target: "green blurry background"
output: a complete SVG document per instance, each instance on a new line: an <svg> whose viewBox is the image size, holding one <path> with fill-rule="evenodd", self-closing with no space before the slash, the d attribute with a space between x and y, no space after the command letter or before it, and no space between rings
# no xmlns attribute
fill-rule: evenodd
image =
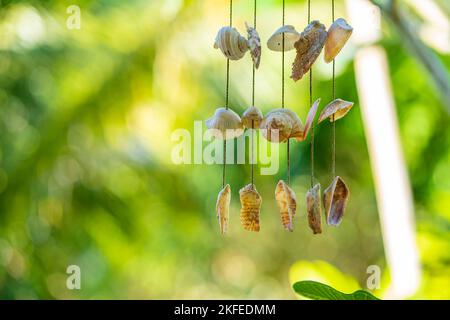
<svg viewBox="0 0 450 320"><path fill-rule="evenodd" d="M255 183L263 198L261 233L246 233L239 225L238 189L249 182L249 165L228 166L228 180L233 190L230 232L224 237L220 236L215 215L216 196L221 186L221 165L175 165L171 163L172 132L179 127L193 131L193 121L207 119L225 100L225 59L212 45L217 30L228 23L228 0L130 0L60 1L0 1L0 299L51 298L135 298L139 299L254 298L296 299L291 283L303 279L319 280L344 291L366 287L366 268L376 263L382 270L382 289L374 293L382 297L389 284L389 268L385 260L371 170L356 89L353 64L354 45L345 48L337 61L337 96L355 102L355 106L344 120L337 122L337 170L350 186L351 196L344 221L339 228L324 227L323 235L313 236L306 223L304 201L300 201L295 232L291 234L282 229L273 195L275 183L286 175L284 161L280 158L281 170L276 176L257 176ZM424 69L402 44L402 39L384 19L382 46L387 50L403 149L414 194L417 237L423 271L421 288L413 298L450 298L450 127L449 116ZM280 104L280 54L267 50L264 44L261 66L256 75L256 104L264 113ZM240 114L249 106L251 99L251 61L248 53L243 60L231 63L230 106ZM292 144L292 183L299 199L303 199L309 185L309 141ZM330 126L323 125L316 128L316 170L319 181L325 186L330 180ZM263 43L281 23L281 1L258 1L258 29ZM308 84L306 80L296 83L286 80L286 104L304 119L308 110ZM314 97L322 97L322 105L331 99L331 67L320 61L315 68ZM301 30L307 23L306 1L287 1L286 21ZM234 25L243 33L245 21L252 22L252 1L234 0ZM66 267L72 264L80 265L82 275L82 290L66 289ZM330 1L313 0L312 17L330 25ZM81 7L81 30L66 29L67 7L73 3ZM336 1L337 15L346 17L344 1ZM450 71L450 55L435 51ZM287 71L295 53L289 52L286 56ZM448 14L443 1L437 1Z"/></svg>

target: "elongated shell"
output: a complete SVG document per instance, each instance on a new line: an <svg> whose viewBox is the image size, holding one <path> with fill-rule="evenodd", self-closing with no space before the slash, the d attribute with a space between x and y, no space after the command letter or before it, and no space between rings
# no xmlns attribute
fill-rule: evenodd
<svg viewBox="0 0 450 320"><path fill-rule="evenodd" d="M304 74L308 72L319 55L325 43L327 36L327 32L324 25L319 22L320 21L315 20L310 23L304 30L301 34L300 38L294 45L297 51L297 54L292 67L292 73L291 78L296 81L302 78Z"/></svg>
<svg viewBox="0 0 450 320"><path fill-rule="evenodd" d="M262 112L257 108L253 106L250 106L244 113L242 117L242 122L244 127L248 128L252 128L252 120L253 122L253 128L259 128L261 122L263 118Z"/></svg>
<svg viewBox="0 0 450 320"><path fill-rule="evenodd" d="M308 191L306 195L306 203L308 216L308 220L309 226L312 230L314 234L318 234L322 233L321 210L320 184L318 183Z"/></svg>
<svg viewBox="0 0 450 320"><path fill-rule="evenodd" d="M310 109L308 113L307 118L305 122L305 127L304 125L303 133L301 138L297 138L297 141L304 141L307 137L310 129L313 123L321 99L319 97L313 104Z"/></svg>
<svg viewBox="0 0 450 320"><path fill-rule="evenodd" d="M303 125L301 121L297 115L292 111L288 109L284 108L278 108L271 111L265 116L261 123L260 128L264 137L269 141L274 142L285 142L291 138L303 138Z"/></svg>
<svg viewBox="0 0 450 320"><path fill-rule="evenodd" d="M261 54L261 43L260 38L258 33L255 28L249 27L246 22L247 33L248 35L248 45L255 69L258 69L260 64Z"/></svg>
<svg viewBox="0 0 450 320"><path fill-rule="evenodd" d="M242 58L248 50L248 44L247 39L239 34L239 33L236 29L232 27L227 26L221 28L218 33L215 40L214 48L219 48L226 57L231 60L238 60Z"/></svg>
<svg viewBox="0 0 450 320"><path fill-rule="evenodd" d="M275 195L276 200L280 210L282 224L287 231L293 231L293 219L295 215L297 203L296 202L296 196L294 192L284 181L280 180L276 186Z"/></svg>
<svg viewBox="0 0 450 320"><path fill-rule="evenodd" d="M319 116L318 123L320 123L324 120L328 118L329 118L331 122L335 121L345 116L350 110L353 106L354 102L345 101L341 99L337 99L331 102L324 108Z"/></svg>
<svg viewBox="0 0 450 320"><path fill-rule="evenodd" d="M222 108L218 108L212 117L206 120L206 124L207 128L211 130L211 134L215 137L219 139L232 139L237 137L241 135L244 131L241 119L238 114L230 109Z"/></svg>
<svg viewBox="0 0 450 320"><path fill-rule="evenodd" d="M279 52L283 51L283 32L284 34L284 51L289 51L294 49L294 43L298 41L300 37L300 33L298 33L292 25L284 25L275 31L273 35L268 39L267 45L270 50Z"/></svg>
<svg viewBox="0 0 450 320"><path fill-rule="evenodd" d="M226 233L228 229L229 211L231 196L231 189L228 183L219 193L216 205L216 211L219 224L219 226L221 234L225 234Z"/></svg>
<svg viewBox="0 0 450 320"><path fill-rule="evenodd" d="M324 191L323 202L328 225L338 226L342 220L349 195L349 191L344 181L337 175L330 186Z"/></svg>
<svg viewBox="0 0 450 320"><path fill-rule="evenodd" d="M345 19L340 18L333 22L328 31L328 36L325 43L324 58L325 62L329 63L334 60L346 43L350 37L354 29L347 23Z"/></svg>
<svg viewBox="0 0 450 320"><path fill-rule="evenodd" d="M249 184L243 188L239 191L241 204L240 219L242 225L245 230L258 232L260 229L260 223L259 218L260 214L260 210L262 199L253 184Z"/></svg>

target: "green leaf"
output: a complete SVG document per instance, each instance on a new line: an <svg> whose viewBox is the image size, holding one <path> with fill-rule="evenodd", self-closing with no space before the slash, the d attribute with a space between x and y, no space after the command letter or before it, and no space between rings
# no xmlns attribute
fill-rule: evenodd
<svg viewBox="0 0 450 320"><path fill-rule="evenodd" d="M343 293L335 289L330 286L317 282L313 281L301 281L294 284L293 288L295 292L305 297L316 300L380 300L369 292L362 290L358 290L350 294Z"/></svg>

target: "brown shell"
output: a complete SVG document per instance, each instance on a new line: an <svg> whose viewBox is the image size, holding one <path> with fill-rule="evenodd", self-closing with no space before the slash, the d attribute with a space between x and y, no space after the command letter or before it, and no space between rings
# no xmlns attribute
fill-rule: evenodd
<svg viewBox="0 0 450 320"><path fill-rule="evenodd" d="M287 231L293 231L293 219L295 215L297 203L296 202L296 196L294 192L284 181L280 180L276 186L275 195L276 200L280 210L282 224Z"/></svg>
<svg viewBox="0 0 450 320"><path fill-rule="evenodd" d="M245 230L258 232L260 229L260 221L259 223L260 210L262 199L253 184L249 184L243 188L239 191L241 204L240 219L242 225Z"/></svg>
<svg viewBox="0 0 450 320"><path fill-rule="evenodd" d="M253 106L252 106L245 110L241 119L244 126L245 127L250 129L250 128L259 128L261 122L263 118L262 112L257 108ZM253 122L253 127L252 126L252 120Z"/></svg>
<svg viewBox="0 0 450 320"><path fill-rule="evenodd" d="M320 123L324 120L328 118L329 118L331 122L335 121L345 116L350 110L353 107L354 103L340 99L335 99L335 100L329 103L322 111L319 116L318 123Z"/></svg>
<svg viewBox="0 0 450 320"><path fill-rule="evenodd" d="M334 60L346 43L350 37L354 29L347 23L345 19L340 18L333 22L328 31L328 36L325 43L324 54L324 59L327 64Z"/></svg>
<svg viewBox="0 0 450 320"><path fill-rule="evenodd" d="M342 178L337 175L330 186L324 191L323 202L328 225L338 226L342 220L349 195L349 190Z"/></svg>
<svg viewBox="0 0 450 320"><path fill-rule="evenodd" d="M261 132L265 138L269 141L274 142L285 142L291 138L303 138L303 125L301 121L297 115L292 111L288 109L284 108L272 109L269 113L268 112L262 121L260 126Z"/></svg>
<svg viewBox="0 0 450 320"><path fill-rule="evenodd" d="M219 192L216 206L217 218L218 218L220 230L221 234L225 234L227 232L228 226L229 215L229 211L231 196L231 189L229 184L228 184Z"/></svg>
<svg viewBox="0 0 450 320"><path fill-rule="evenodd" d="M314 234L318 234L322 233L321 210L320 184L318 183L308 191L306 195L306 201L309 227L311 228Z"/></svg>
<svg viewBox="0 0 450 320"><path fill-rule="evenodd" d="M261 56L261 43L259 35L255 28L249 27L246 22L247 33L248 35L248 45L255 69L258 69L260 64Z"/></svg>
<svg viewBox="0 0 450 320"><path fill-rule="evenodd" d="M321 99L319 97L313 104L310 109L308 113L307 117L303 131L302 137L300 138L296 138L298 142L306 140L307 137L312 124L313 124L314 119L318 109L319 104Z"/></svg>
<svg viewBox="0 0 450 320"><path fill-rule="evenodd" d="M295 81L299 80L308 72L315 61L320 54L325 43L327 36L327 32L324 25L319 22L320 21L315 20L310 23L301 34L300 38L294 45L296 49L297 54L292 67L292 73L291 78Z"/></svg>

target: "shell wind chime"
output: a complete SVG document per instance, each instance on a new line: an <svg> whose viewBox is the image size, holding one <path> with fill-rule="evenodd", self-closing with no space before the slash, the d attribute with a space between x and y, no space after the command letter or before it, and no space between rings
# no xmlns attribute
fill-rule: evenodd
<svg viewBox="0 0 450 320"><path fill-rule="evenodd" d="M297 32L294 26L285 24L285 1L283 0L282 24L267 41L268 50L282 53L281 70L281 107L270 110L265 116L255 105L255 71L259 68L261 61L261 40L256 29L256 0L254 0L254 19L252 27L245 23L247 37L242 36L232 24L232 0L230 0L230 24L219 29L213 47L219 49L227 60L226 87L225 106L216 109L212 117L206 120L206 125L216 139L223 139L223 165L222 186L216 202L216 213L219 224L219 229L222 234L227 232L230 218L231 188L226 182L226 153L227 141L241 136L245 130L251 130L250 142L251 168L251 181L239 190L240 210L240 221L243 228L248 231L259 232L261 221L260 217L262 198L258 192L254 183L254 131L259 128L263 137L269 142L286 144L287 158L287 180L279 180L275 188L275 200L278 207L282 225L285 230L292 232L298 204L297 196L290 183L290 139L300 142L305 141L311 131L311 172L311 186L305 196L308 224L314 235L322 233L322 204L324 208L326 223L332 226L338 226L343 218L349 195L349 189L343 179L335 174L335 121L341 119L353 108L353 103L335 97L335 58L341 51L352 34L353 28L342 18L334 19L334 0L332 0L332 23L327 31L326 26L317 20L310 21L311 13L310 1L308 1L308 25L301 33ZM313 79L312 68L323 50L324 52L324 62L333 64L333 85L332 100L321 111L316 124L322 123L328 119L333 126L332 137L332 182L324 191L322 197L320 183L316 182L314 171L314 122L321 99L317 98L313 104ZM252 65L252 103L243 113L241 117L229 107L229 96L230 62L242 59L248 51L251 57ZM309 110L304 124L294 111L285 107L285 79L284 74L285 52L295 49L296 53L292 66L291 78L295 81L301 80L309 72Z"/></svg>

